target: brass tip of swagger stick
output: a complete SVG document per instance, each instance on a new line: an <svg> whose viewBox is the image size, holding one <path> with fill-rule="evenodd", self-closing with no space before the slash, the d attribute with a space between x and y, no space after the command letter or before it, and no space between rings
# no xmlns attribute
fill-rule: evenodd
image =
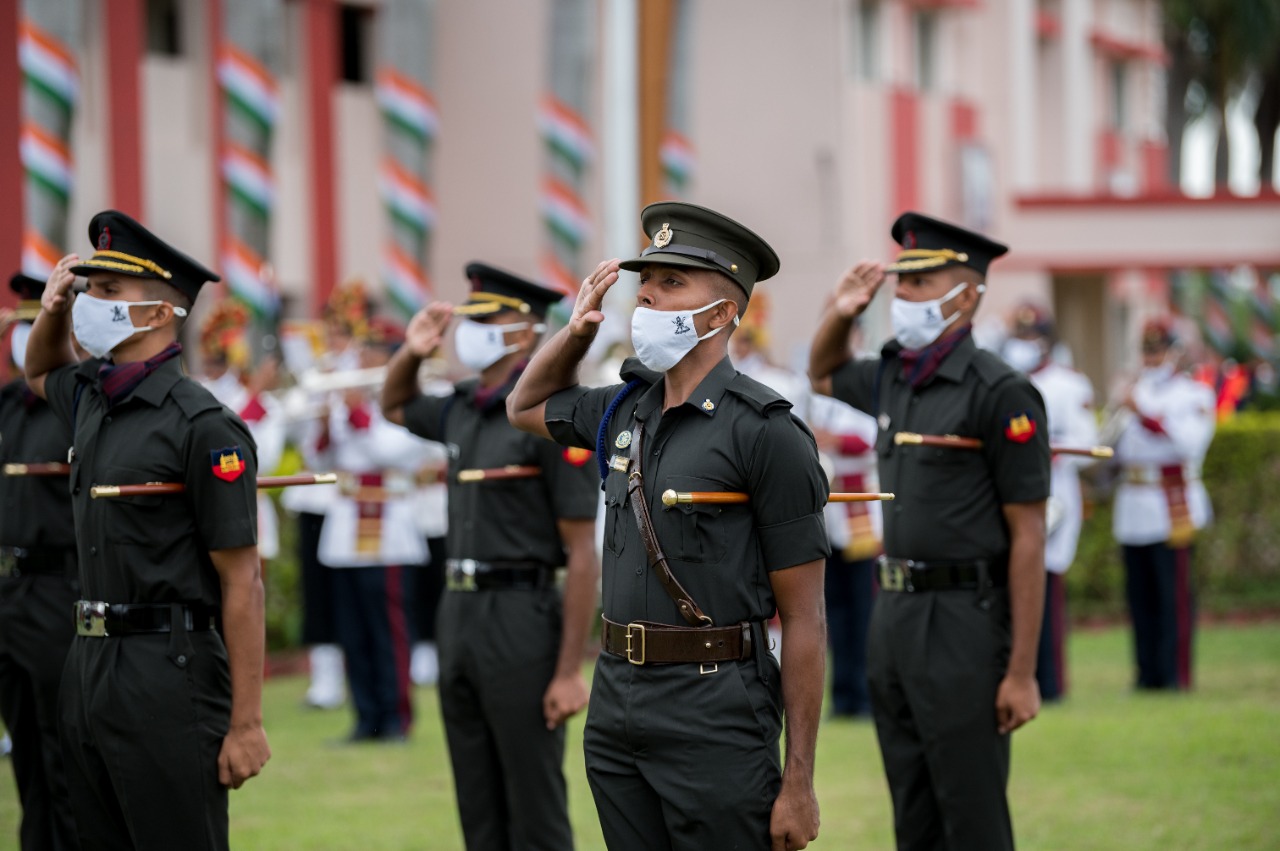
<svg viewBox="0 0 1280 851"><path fill-rule="evenodd" d="M915 444L923 444L923 438L921 434L909 432L899 432L894 435L894 445Z"/></svg>
<svg viewBox="0 0 1280 851"><path fill-rule="evenodd" d="M481 469L467 469L459 471L457 477L458 483L468 483L482 481L485 477L485 471Z"/></svg>
<svg viewBox="0 0 1280 851"><path fill-rule="evenodd" d="M120 495L120 490L119 486L93 486L90 490L90 494L92 498L116 497Z"/></svg>
<svg viewBox="0 0 1280 851"><path fill-rule="evenodd" d="M666 489L661 496L661 500L664 506L669 508L676 505L682 501L688 502L688 494L683 494L679 493L673 489ZM684 496L684 500L680 499Z"/></svg>
<svg viewBox="0 0 1280 851"><path fill-rule="evenodd" d="M1089 453L1091 457L1100 458L1110 458L1114 457L1114 448L1107 446L1095 446L1090 448Z"/></svg>
<svg viewBox="0 0 1280 851"><path fill-rule="evenodd" d="M314 484L333 484L338 482L338 474L330 472L332 473L322 473L314 475Z"/></svg>
<svg viewBox="0 0 1280 851"><path fill-rule="evenodd" d="M5 476L24 476L28 473L28 468L26 464L16 463L8 463L3 465L3 472Z"/></svg>

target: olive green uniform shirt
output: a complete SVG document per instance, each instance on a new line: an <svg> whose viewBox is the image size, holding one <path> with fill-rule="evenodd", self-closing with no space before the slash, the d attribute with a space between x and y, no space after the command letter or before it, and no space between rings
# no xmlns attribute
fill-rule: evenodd
<svg viewBox="0 0 1280 851"><path fill-rule="evenodd" d="M998 559L1009 554L1009 531L1000 507L1007 503L1030 503L1045 500L1049 494L1050 463L1047 422L1042 397L1026 376L1012 369L991 352L977 348L970 335L944 359L933 376L917 389L904 379L899 345L895 340L884 346L881 359L845 362L832 376L834 397L878 418L879 430L876 443L881 488L897 496L884 510L884 548L889 557L920 560ZM980 451L893 443L898 432L967 436L984 441Z"/></svg>
<svg viewBox="0 0 1280 851"><path fill-rule="evenodd" d="M622 366L622 378L642 381L616 410L605 433L606 455L630 456L627 444L636 417L644 422L644 489L658 538L679 582L717 626L769 619L777 609L768 572L824 559L830 551L822 512L828 493L811 432L790 412L791 404L769 388L736 371L726 357L709 373L685 403L663 412L664 381L632 358ZM603 612L608 619L622 623L640 620L682 626L686 625L649 564L627 493L627 471L611 470L606 477L603 576ZM594 449L605 410L623 388L622 384L598 388L573 387L556 394L546 403L545 422L553 437L562 444ZM737 505L681 505L666 509L659 498L664 490L747 492L750 503Z"/></svg>

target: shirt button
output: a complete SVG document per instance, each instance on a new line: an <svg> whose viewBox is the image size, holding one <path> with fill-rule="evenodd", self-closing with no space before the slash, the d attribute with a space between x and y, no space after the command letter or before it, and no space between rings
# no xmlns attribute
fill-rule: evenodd
<svg viewBox="0 0 1280 851"><path fill-rule="evenodd" d="M90 555L96 555L97 553L97 547L95 546L91 546L89 550Z"/></svg>
<svg viewBox="0 0 1280 851"><path fill-rule="evenodd" d="M76 486L73 490L73 495L77 495L81 492L79 491L81 490L79 486Z"/></svg>
<svg viewBox="0 0 1280 851"><path fill-rule="evenodd" d="M635 572L637 576L639 576L643 574L643 568L637 568Z"/></svg>

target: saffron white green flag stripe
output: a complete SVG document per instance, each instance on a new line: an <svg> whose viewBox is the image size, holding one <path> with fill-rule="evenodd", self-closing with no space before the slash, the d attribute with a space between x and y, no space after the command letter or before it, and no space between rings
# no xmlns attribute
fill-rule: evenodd
<svg viewBox="0 0 1280 851"><path fill-rule="evenodd" d="M688 181L692 174L695 163L695 155L691 143L681 135L672 131L667 131L661 143L659 154L664 173L670 181L678 187L683 187Z"/></svg>
<svg viewBox="0 0 1280 851"><path fill-rule="evenodd" d="M259 317L275 316L279 308L279 296L266 280L263 273L266 264L250 248L231 238L222 254L222 268L231 294L244 303Z"/></svg>
<svg viewBox="0 0 1280 851"><path fill-rule="evenodd" d="M563 156L577 168L581 169L593 158L594 146L590 130L585 121L574 111L556 98L548 96L542 102L538 116L538 124L539 130L546 143L555 151Z"/></svg>
<svg viewBox="0 0 1280 851"><path fill-rule="evenodd" d="M218 64L217 73L219 82L230 101L263 127L269 129L274 126L279 110L278 88L274 79L267 70L252 58L230 46L224 46Z"/></svg>
<svg viewBox="0 0 1280 851"><path fill-rule="evenodd" d="M581 245L591 232L591 221L584 204L568 186L552 177L544 180L540 203L541 212L551 230L571 247L576 248Z"/></svg>
<svg viewBox="0 0 1280 851"><path fill-rule="evenodd" d="M60 258L61 252L36 231L28 230L24 235L22 255L22 270L24 274L39 279L47 279L51 274L56 264Z"/></svg>
<svg viewBox="0 0 1280 851"><path fill-rule="evenodd" d="M19 44L19 61L24 75L29 82L57 102L65 111L70 112L78 97L78 75L73 55L51 36L41 31L29 22L23 22Z"/></svg>
<svg viewBox="0 0 1280 851"><path fill-rule="evenodd" d="M421 233L429 231L435 226L437 215L436 205L429 189L414 176L406 172L390 157L385 157L381 166L378 180L379 192L384 203L393 216Z"/></svg>
<svg viewBox="0 0 1280 851"><path fill-rule="evenodd" d="M73 172L70 151L59 141L32 124L28 124L23 130L20 139L20 157L27 174L38 183L57 194L65 201L71 193Z"/></svg>
<svg viewBox="0 0 1280 851"><path fill-rule="evenodd" d="M244 202L254 208L264 218L270 214L274 199L274 186L269 164L253 153L239 146L229 145L224 152L222 160L222 173L231 191Z"/></svg>
<svg viewBox="0 0 1280 851"><path fill-rule="evenodd" d="M382 274L388 296L395 305L406 317L411 317L429 302L429 288L424 275L404 253L393 244L389 244L384 253Z"/></svg>
<svg viewBox="0 0 1280 851"><path fill-rule="evenodd" d="M412 80L392 70L383 70L378 76L375 88L375 98L384 115L394 123L425 142L435 138L439 130L439 116L434 100L428 91Z"/></svg>

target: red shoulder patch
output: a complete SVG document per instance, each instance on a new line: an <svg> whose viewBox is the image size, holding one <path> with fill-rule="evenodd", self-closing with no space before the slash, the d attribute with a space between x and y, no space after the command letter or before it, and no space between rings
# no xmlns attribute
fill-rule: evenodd
<svg viewBox="0 0 1280 851"><path fill-rule="evenodd" d="M576 447L570 447L563 450L563 460L576 467L584 466L595 454L588 449Z"/></svg>
<svg viewBox="0 0 1280 851"><path fill-rule="evenodd" d="M1018 411L1007 416L1005 422L1005 435L1008 440L1018 443L1028 443L1037 432L1037 424L1030 411Z"/></svg>
<svg viewBox="0 0 1280 851"><path fill-rule="evenodd" d="M214 476L224 481L231 482L239 478L245 469L245 465L241 451L237 445L211 451L211 468Z"/></svg>

